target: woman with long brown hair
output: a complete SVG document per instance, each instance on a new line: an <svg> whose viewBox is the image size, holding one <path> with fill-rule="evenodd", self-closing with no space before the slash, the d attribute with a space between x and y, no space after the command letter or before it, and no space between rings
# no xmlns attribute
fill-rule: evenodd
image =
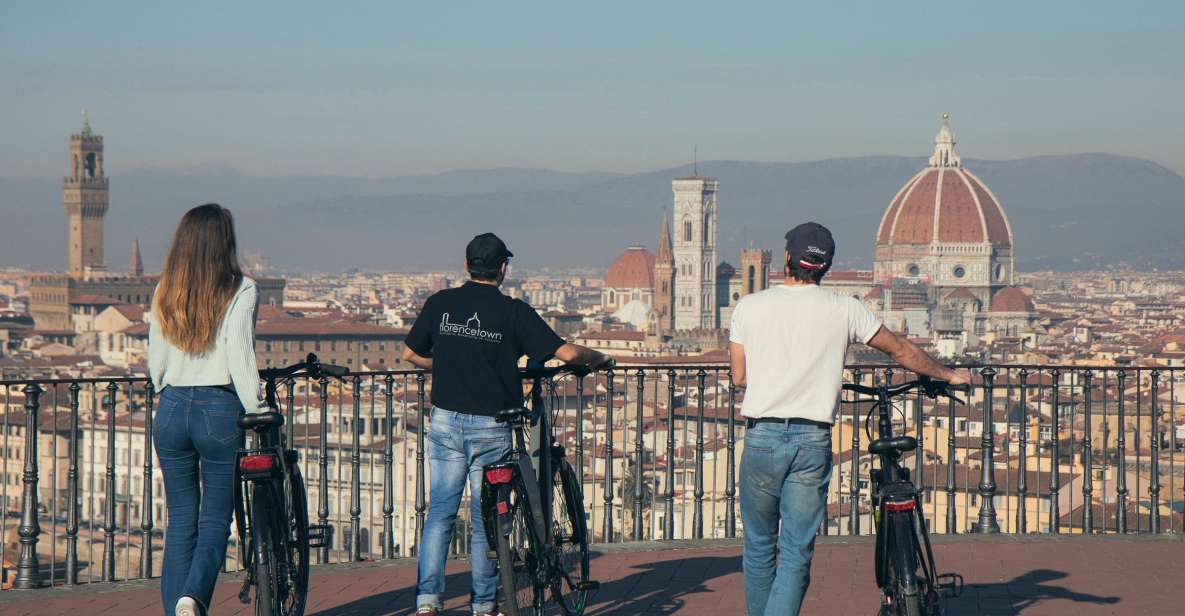
<svg viewBox="0 0 1185 616"><path fill-rule="evenodd" d="M267 410L259 396L259 381L254 352L254 330L257 307L256 283L243 275L238 261L232 213L217 204L205 204L187 211L175 232L154 297L149 338L149 373L160 396L154 420L155 447L164 479L168 517L161 588L165 616L200 616L207 611L226 552L233 505L234 462L245 437L237 422L243 413Z"/></svg>

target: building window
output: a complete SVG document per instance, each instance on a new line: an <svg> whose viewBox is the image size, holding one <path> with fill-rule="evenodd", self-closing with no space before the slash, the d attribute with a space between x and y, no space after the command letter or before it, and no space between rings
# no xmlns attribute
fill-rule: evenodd
<svg viewBox="0 0 1185 616"><path fill-rule="evenodd" d="M689 220L685 220L683 224L684 228L684 241L688 242L692 241L692 224Z"/></svg>
<svg viewBox="0 0 1185 616"><path fill-rule="evenodd" d="M916 264L910 264L908 267L908 271L909 275L915 277L920 275L920 267Z"/></svg>
<svg viewBox="0 0 1185 616"><path fill-rule="evenodd" d="M960 265L953 268L953 273L956 278L962 278L966 275L966 271L964 266Z"/></svg>

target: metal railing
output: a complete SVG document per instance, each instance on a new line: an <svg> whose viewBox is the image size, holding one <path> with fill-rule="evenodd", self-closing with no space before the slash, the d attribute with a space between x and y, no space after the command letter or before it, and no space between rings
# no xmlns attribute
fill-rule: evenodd
<svg viewBox="0 0 1185 616"><path fill-rule="evenodd" d="M1176 403L1185 388L1185 368L994 365L973 367L977 379L967 407L913 396L895 408L896 430L919 439L919 451L904 461L923 495L923 512L933 533L1179 533L1182 529L1185 441ZM5 585L23 588L158 576L167 520L162 479L152 446L153 387L143 378L0 380L1 496ZM732 385L726 365L647 364L545 383L558 439L582 477L589 526L597 542L733 537L744 531L738 508L738 465L744 449L743 391ZM298 452L309 495L310 520L335 526L334 544L317 551L318 563L413 556L427 512L429 378L417 371L351 373L343 379L289 379L280 386L286 439ZM869 476L873 461L864 451L867 403L844 398L833 431L833 473L823 534L870 534ZM845 378L866 384L899 381L912 376L893 366L850 366ZM469 508L463 501L452 545L454 554L466 552ZM233 536L226 568L239 566Z"/></svg>

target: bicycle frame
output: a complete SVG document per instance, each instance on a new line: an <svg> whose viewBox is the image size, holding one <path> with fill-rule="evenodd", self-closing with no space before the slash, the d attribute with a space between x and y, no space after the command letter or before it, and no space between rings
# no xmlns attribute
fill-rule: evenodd
<svg viewBox="0 0 1185 616"><path fill-rule="evenodd" d="M537 545L544 545L550 536L545 530L551 527L552 501L554 493L552 459L558 446L553 441L549 415L543 405L541 389L542 377L535 377L532 381L530 416L535 419L533 431L537 437L532 442L537 444L539 456L539 467L537 471L526 443L525 432L527 418L520 416L512 425L514 443L511 451L501 460L484 468L483 474L508 468L512 473L510 482L524 494L528 502L525 511ZM491 550L495 549L495 534L503 530L490 522L497 520L501 521L510 511L483 511L483 519L486 526L487 542ZM483 496L483 505L488 501ZM540 511L540 516L531 514ZM494 507L500 506L493 502Z"/></svg>
<svg viewBox="0 0 1185 616"><path fill-rule="evenodd" d="M955 595L959 594L961 577L956 574L937 575L927 525L921 512L922 506L920 494L912 482L909 471L899 464L904 451L916 450L917 442L910 437L894 437L891 417L892 399L918 387L932 398L941 393L930 380L924 379L892 386L885 384L874 387L851 384L845 385L843 389L875 396L878 438L868 448L879 459L879 468L871 470L873 511L875 516L876 554L874 563L877 585L888 593L888 567L891 563L904 580L896 580L905 596L924 594L926 603L937 601L940 588L952 588ZM925 583L923 587L915 573L920 565ZM942 584L939 579L949 577L952 583ZM916 537L921 534L920 546ZM890 533L894 540L889 544Z"/></svg>

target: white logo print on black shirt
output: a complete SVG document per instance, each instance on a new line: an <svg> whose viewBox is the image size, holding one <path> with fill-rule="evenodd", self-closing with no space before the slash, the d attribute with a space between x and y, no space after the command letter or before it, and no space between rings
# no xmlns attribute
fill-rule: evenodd
<svg viewBox="0 0 1185 616"><path fill-rule="evenodd" d="M450 322L449 319L450 314L446 312L442 314L439 330L440 335L460 336L484 341L500 343L503 337L502 332L496 332L483 330L481 326L481 322L476 312L468 319L464 325Z"/></svg>

